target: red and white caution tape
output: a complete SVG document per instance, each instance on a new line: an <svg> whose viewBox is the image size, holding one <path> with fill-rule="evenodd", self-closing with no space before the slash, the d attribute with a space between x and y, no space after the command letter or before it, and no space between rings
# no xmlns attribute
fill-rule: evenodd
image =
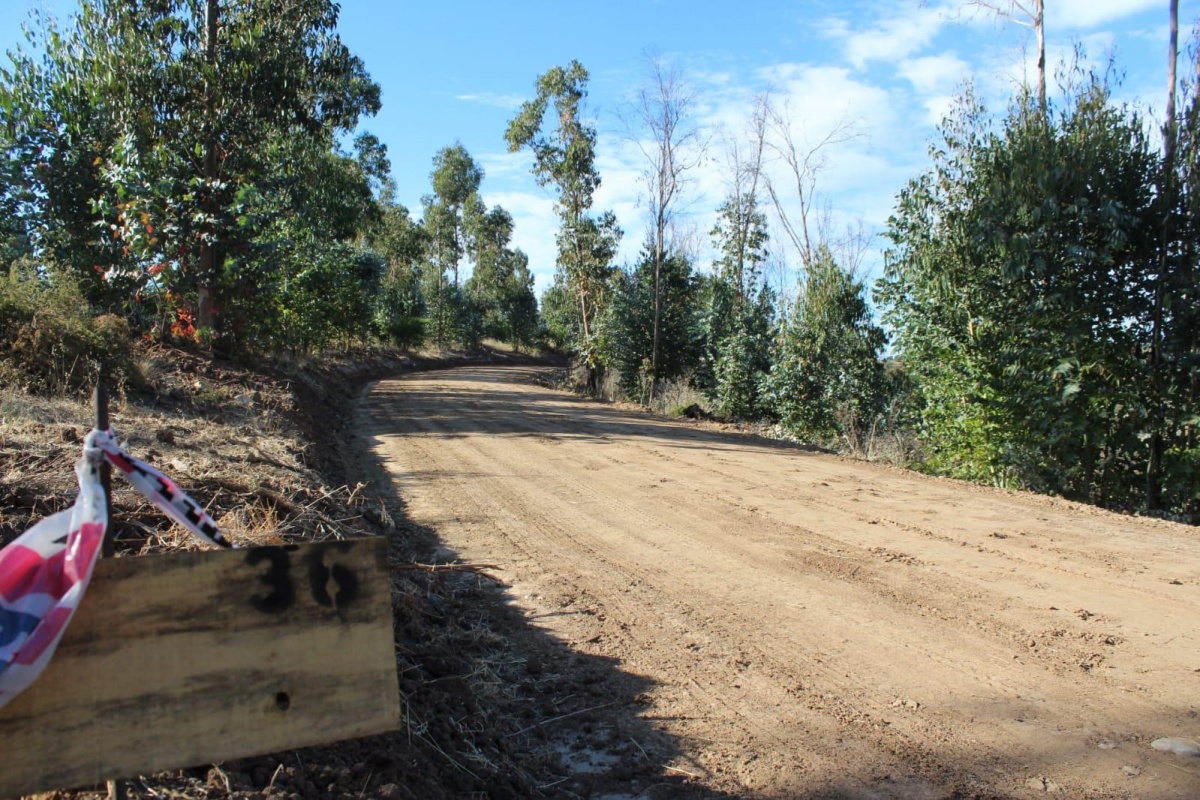
<svg viewBox="0 0 1200 800"><path fill-rule="evenodd" d="M108 461L125 476L128 481L169 517L203 541L223 547L231 547L230 543L220 533L216 524L208 513L186 494L166 475L152 466L133 457L119 447L112 429L102 432L95 429L89 434L85 443L85 450L99 450Z"/></svg>
<svg viewBox="0 0 1200 800"><path fill-rule="evenodd" d="M111 430L102 432L93 429L85 441L83 457L75 465L80 491L73 506L42 520L0 551L0 708L30 685L48 664L89 583L102 546L107 524L107 507L99 476L100 461L106 459L168 516L208 543L229 547L230 543L220 534L213 519L162 472L130 456L118 446Z"/></svg>

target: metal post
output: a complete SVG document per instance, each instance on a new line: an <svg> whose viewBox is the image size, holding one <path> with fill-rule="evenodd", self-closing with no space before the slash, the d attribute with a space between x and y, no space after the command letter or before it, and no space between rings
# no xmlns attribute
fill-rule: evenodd
<svg viewBox="0 0 1200 800"><path fill-rule="evenodd" d="M100 468L100 478L105 499L106 511L106 527L102 552L102 557L112 557L114 553L114 527L111 522L112 516L111 488L112 474L112 467L106 460L102 460ZM108 390L102 378L96 384L93 395L96 429L102 431L108 430L109 426Z"/></svg>
<svg viewBox="0 0 1200 800"><path fill-rule="evenodd" d="M115 551L114 536L115 527L112 523L112 502L111 498L112 466L103 458L100 465L100 478L106 507L104 540L102 547L102 557L112 557ZM107 388L102 375L94 387L93 400L95 421L94 425L97 430L106 431L110 426ZM107 785L107 800L123 800L126 796L127 783L122 780L108 780Z"/></svg>

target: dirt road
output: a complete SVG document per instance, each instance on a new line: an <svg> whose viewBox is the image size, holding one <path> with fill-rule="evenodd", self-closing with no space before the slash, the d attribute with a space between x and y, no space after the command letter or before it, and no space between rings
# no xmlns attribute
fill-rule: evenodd
<svg viewBox="0 0 1200 800"><path fill-rule="evenodd" d="M561 757L564 776L584 774L610 797L654 796L653 777L712 796L815 797L1200 797L1200 759L1151 749L1157 737L1200 737L1200 531L1180 525L1128 518L1050 499L995 491L829 456L770 441L585 401L533 384L535 368L481 367L424 373L374 385L361 403L361 428L415 521L438 532L449 559L491 564L545 652L529 653L527 690L538 691L553 671L574 670L571 695L549 687L540 746Z"/></svg>

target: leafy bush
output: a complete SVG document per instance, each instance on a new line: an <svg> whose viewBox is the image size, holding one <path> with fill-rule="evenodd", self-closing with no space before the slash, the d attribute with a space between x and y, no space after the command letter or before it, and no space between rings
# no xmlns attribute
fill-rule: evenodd
<svg viewBox="0 0 1200 800"><path fill-rule="evenodd" d="M375 308L372 324L375 334L386 342L405 349L419 345L424 341L426 333L424 321L425 306L418 275L413 269L392 266L383 276L375 303Z"/></svg>
<svg viewBox="0 0 1200 800"><path fill-rule="evenodd" d="M885 333L872 321L862 282L836 263L829 251L821 247L818 258L810 266L791 318L780 321L770 372L766 378L764 398L773 414L788 432L804 440L855 449L873 427L887 400L885 373L880 357L885 344Z"/></svg>
<svg viewBox="0 0 1200 800"><path fill-rule="evenodd" d="M18 261L6 274L0 273L0 375L5 383L19 385L33 392L55 394L87 393L102 375L110 386L140 385L141 379L133 356L131 331L126 319L111 314L95 315L76 284L64 275L50 272L27 261Z"/></svg>

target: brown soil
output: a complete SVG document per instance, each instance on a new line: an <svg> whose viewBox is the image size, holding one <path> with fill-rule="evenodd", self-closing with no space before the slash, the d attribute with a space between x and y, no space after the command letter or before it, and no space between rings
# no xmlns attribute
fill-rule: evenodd
<svg viewBox="0 0 1200 800"><path fill-rule="evenodd" d="M408 625L439 610L431 595L398 607L404 688L410 700L438 681L497 712L471 734L469 713L446 709L423 723L448 725L479 749L474 760L441 761L440 774L481 794L612 797L1112 797L1200 797L1200 760L1150 749L1156 737L1200 737L1200 549L1195 528L1114 514L1045 497L997 491L831 456L726 430L717 424L672 421L543 388L543 369L477 366L381 381L364 394L359 410L361 468L419 536L437 536L437 562L478 565L478 571L432 573L458 605L445 613L489 642L443 663L420 655L426 629ZM472 783L509 763L527 783L509 787Z"/></svg>
<svg viewBox="0 0 1200 800"><path fill-rule="evenodd" d="M1200 795L1200 761L1149 749L1157 736L1199 736L1200 657L1195 632L1200 579L1196 529L1110 514L1045 498L998 492L819 454L705 423L671 421L543 388L550 371L498 353L487 360L370 356L306 367L251 369L201 355L156 347L142 354L152 392L116 401L112 419L134 453L163 467L209 508L235 542L264 542L360 535L389 536L403 725L395 734L134 778L127 786L129 798L409 798L1026 797L1194 797ZM0 392L0 542L73 499L71 466L90 418L87 405ZM126 488L114 497L121 555L195 546ZM93 800L103 794L86 790L41 796ZM411 372L360 392L367 379ZM452 362L469 366L442 372L420 371Z"/></svg>

